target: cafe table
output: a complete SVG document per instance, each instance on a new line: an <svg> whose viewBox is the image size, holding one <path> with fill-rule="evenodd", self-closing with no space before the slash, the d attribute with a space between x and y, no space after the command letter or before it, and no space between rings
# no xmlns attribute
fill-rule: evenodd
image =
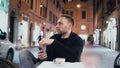
<svg viewBox="0 0 120 68"><path fill-rule="evenodd" d="M51 61L45 61L43 62L36 67L39 68L98 68L96 66L92 64L88 64L84 62L72 62L74 63L70 62L66 62L63 64L62 65L58 65Z"/></svg>

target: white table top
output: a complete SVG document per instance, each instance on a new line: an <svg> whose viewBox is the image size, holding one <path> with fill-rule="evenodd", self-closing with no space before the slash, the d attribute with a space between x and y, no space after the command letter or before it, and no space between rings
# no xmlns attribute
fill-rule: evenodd
<svg viewBox="0 0 120 68"><path fill-rule="evenodd" d="M46 61L42 62L39 66L38 64L37 68L97 68L92 66L94 65L88 66L86 66L86 63L82 62L76 62L72 63L70 62L66 62L62 65L57 65L55 64L51 61Z"/></svg>

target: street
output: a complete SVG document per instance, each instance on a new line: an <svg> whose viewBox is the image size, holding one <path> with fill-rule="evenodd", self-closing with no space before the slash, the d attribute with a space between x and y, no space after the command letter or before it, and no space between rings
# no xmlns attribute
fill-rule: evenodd
<svg viewBox="0 0 120 68"><path fill-rule="evenodd" d="M91 64L95 64L96 68L113 68L114 61L118 53L117 51L103 47L99 46L85 46L81 57L81 62L85 62L88 63L88 67L90 63ZM20 64L19 61L19 51L18 49L15 53L14 59L13 62L18 65ZM37 48L33 48L31 50L33 51Z"/></svg>

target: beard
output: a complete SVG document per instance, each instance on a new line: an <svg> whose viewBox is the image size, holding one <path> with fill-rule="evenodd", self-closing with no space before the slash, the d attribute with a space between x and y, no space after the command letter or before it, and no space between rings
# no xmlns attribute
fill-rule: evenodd
<svg viewBox="0 0 120 68"><path fill-rule="evenodd" d="M58 31L58 34L61 35L61 36L66 34L68 32L63 31L65 32L61 31Z"/></svg>

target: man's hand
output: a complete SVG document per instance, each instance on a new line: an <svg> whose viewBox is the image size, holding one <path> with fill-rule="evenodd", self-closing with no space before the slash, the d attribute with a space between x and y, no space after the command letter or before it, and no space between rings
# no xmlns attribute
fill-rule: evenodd
<svg viewBox="0 0 120 68"><path fill-rule="evenodd" d="M47 57L47 56L46 52L42 51L41 50L38 54L38 58L41 60L45 60Z"/></svg>
<svg viewBox="0 0 120 68"><path fill-rule="evenodd" d="M54 39L44 38L39 42L39 43L40 48L44 48L42 47L49 45L53 43Z"/></svg>

